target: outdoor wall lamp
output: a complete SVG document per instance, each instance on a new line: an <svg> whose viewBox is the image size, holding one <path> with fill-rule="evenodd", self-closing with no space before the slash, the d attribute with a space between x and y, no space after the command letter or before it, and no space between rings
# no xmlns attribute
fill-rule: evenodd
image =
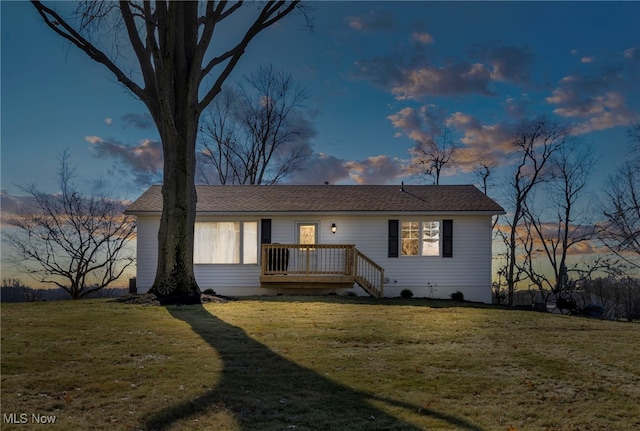
<svg viewBox="0 0 640 431"><path fill-rule="evenodd" d="M336 233L337 229L337 227L335 223L332 223L331 227L331 231L334 235Z"/></svg>

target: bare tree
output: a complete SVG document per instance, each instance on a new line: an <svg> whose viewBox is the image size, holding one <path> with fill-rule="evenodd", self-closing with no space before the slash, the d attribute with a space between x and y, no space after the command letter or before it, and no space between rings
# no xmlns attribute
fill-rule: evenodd
<svg viewBox="0 0 640 431"><path fill-rule="evenodd" d="M219 98L219 103L212 103L206 111L201 129L201 140L203 148L200 166L200 171L206 183L235 184L274 184L299 169L312 153L308 140L313 136L314 132L299 111L306 96L304 89L294 83L290 74L274 70L272 66L259 68L244 79L237 89L224 88ZM207 173L211 170L215 171L213 180Z"/></svg>
<svg viewBox="0 0 640 431"><path fill-rule="evenodd" d="M413 155L411 162L414 169L426 176L432 178L433 184L439 185L442 170L450 161L457 147L456 146L449 128L445 125L442 129L436 132L416 145L411 151Z"/></svg>
<svg viewBox="0 0 640 431"><path fill-rule="evenodd" d="M526 213L526 204L533 191L538 185L547 181L551 178L551 171L548 167L549 162L552 157L562 146L568 137L568 130L558 123L547 117L541 117L532 121L526 121L519 125L514 131L513 145L515 162L515 167L512 178L508 181L507 192L511 207L504 219L507 225L500 227L497 231L503 242L505 263L501 271L506 287L508 304L513 305L514 292L519 282L523 281L527 277L518 261L523 257L521 246L531 242L530 232L523 228Z"/></svg>
<svg viewBox="0 0 640 431"><path fill-rule="evenodd" d="M477 162L474 171L475 174L479 179L482 186L482 190L485 195L488 193L489 179L493 170L496 168L496 163L493 161L487 161L486 160Z"/></svg>
<svg viewBox="0 0 640 431"><path fill-rule="evenodd" d="M606 220L603 230L603 239L608 248L616 255L621 263L631 269L636 271L640 270L640 121L629 129L630 144L629 153L631 157L623 163L608 179L605 190L607 197L603 211Z"/></svg>
<svg viewBox="0 0 640 431"><path fill-rule="evenodd" d="M200 294L193 271L194 228L196 209L195 175L196 171L196 141L200 116L203 111L220 92L223 84L237 64L252 40L260 33L298 8L298 1L268 1L255 4L243 14L236 13L244 7L244 1L233 2L159 1L81 2L76 11L79 20L66 19L53 9L38 1L32 3L48 27L109 70L128 89L146 105L158 129L163 146L163 208L158 237L158 255L157 270L152 290L166 302L200 302ZM91 30L100 31L105 28L114 28L113 42L117 49L122 44L130 45L134 59L125 58L125 50L117 50L116 54L109 56L99 45L89 41ZM211 48L214 35L230 29L246 28L238 39L227 46L222 42L216 44L217 54ZM132 65L138 66L139 70L129 74ZM204 81L211 82L210 87L202 86Z"/></svg>
<svg viewBox="0 0 640 431"><path fill-rule="evenodd" d="M40 191L33 185L22 189L32 197L35 204L31 207L23 208L17 216L10 218L7 222L14 228L3 231L3 236L14 251L11 262L38 282L56 285L64 290L74 299L80 299L107 286L118 279L134 261L133 253L126 249L126 245L134 237L136 222L123 214L123 204L105 196L87 196L78 191L72 183L74 169L69 165L69 155L65 152L62 157L58 176L60 192L52 195Z"/></svg>
<svg viewBox="0 0 640 431"><path fill-rule="evenodd" d="M595 160L592 147L574 137L568 137L563 145L557 149L548 162L550 178L545 187L544 199L536 199L531 193L530 198L524 201L524 227L526 234L524 244L524 260L521 267L533 284L537 287L544 299L551 292L559 298L574 287L576 282L588 277L598 266L597 261L591 264L581 261L570 263L567 256L580 244L592 240L596 233L593 217L593 209L585 190L591 172L595 164Z"/></svg>
<svg viewBox="0 0 640 431"><path fill-rule="evenodd" d="M235 152L236 143L239 138L238 124L234 118L236 104L240 97L234 87L225 86L209 107L204 111L200 132L200 141L203 149L198 153L197 168L203 183L210 184L216 183L223 184L238 184L242 173L238 170L242 169L241 164L233 162L237 159Z"/></svg>

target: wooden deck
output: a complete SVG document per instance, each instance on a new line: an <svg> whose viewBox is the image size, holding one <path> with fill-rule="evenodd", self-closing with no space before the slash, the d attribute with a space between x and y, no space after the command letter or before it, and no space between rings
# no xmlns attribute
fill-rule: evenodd
<svg viewBox="0 0 640 431"><path fill-rule="evenodd" d="M318 244L314 245L292 244L262 244L261 274L260 279L262 287L317 289L336 288L351 288L355 282L368 292L375 297L382 297L384 292L384 269L357 250L354 245Z"/></svg>

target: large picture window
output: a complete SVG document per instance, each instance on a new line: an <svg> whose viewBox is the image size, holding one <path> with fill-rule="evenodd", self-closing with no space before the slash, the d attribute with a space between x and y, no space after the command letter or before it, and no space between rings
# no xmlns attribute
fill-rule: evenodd
<svg viewBox="0 0 640 431"><path fill-rule="evenodd" d="M401 223L401 252L402 256L440 256L440 221L407 221Z"/></svg>
<svg viewBox="0 0 640 431"><path fill-rule="evenodd" d="M257 264L258 248L258 231L257 222L195 222L194 255L194 264Z"/></svg>

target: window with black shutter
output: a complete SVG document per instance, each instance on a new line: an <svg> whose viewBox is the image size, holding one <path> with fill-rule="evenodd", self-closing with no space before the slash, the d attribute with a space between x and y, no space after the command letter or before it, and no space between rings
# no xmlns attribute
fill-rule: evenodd
<svg viewBox="0 0 640 431"><path fill-rule="evenodd" d="M270 219L261 219L261 244L271 244L272 242L271 229L272 220Z"/></svg>
<svg viewBox="0 0 640 431"><path fill-rule="evenodd" d="M443 225L442 242L443 240L442 249L442 257L449 258L453 257L453 220L443 220Z"/></svg>
<svg viewBox="0 0 640 431"><path fill-rule="evenodd" d="M398 258L399 254L399 220L388 220L388 258Z"/></svg>

